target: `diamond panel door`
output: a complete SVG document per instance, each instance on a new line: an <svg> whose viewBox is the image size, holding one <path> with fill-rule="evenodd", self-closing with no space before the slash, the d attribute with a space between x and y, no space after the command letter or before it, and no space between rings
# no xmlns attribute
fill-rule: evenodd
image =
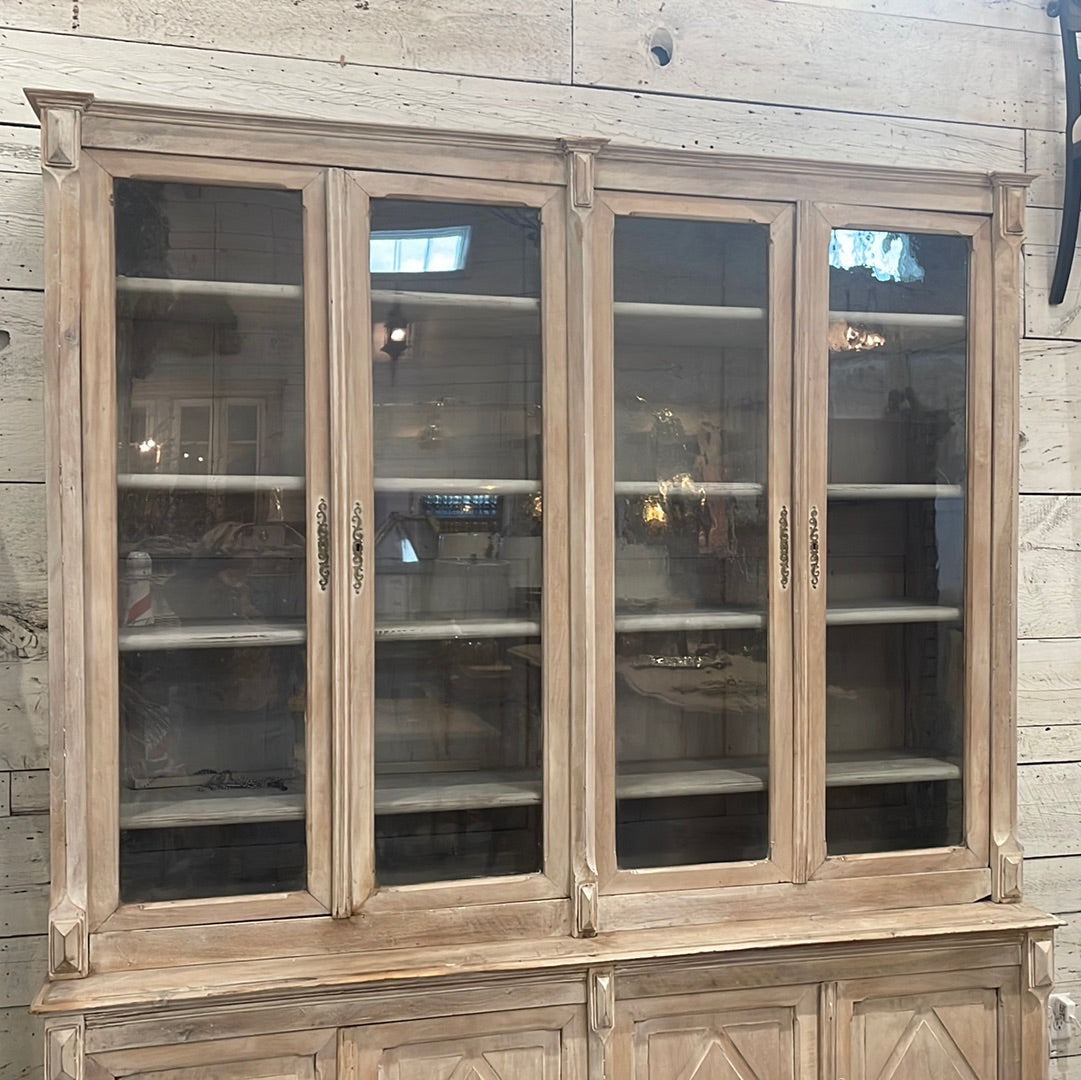
<svg viewBox="0 0 1081 1080"><path fill-rule="evenodd" d="M584 1019L579 1008L550 1008L379 1025L355 1029L345 1035L350 1050L346 1060L354 1065L356 1080L376 1076L390 1080L585 1080L585 1047Z"/></svg>
<svg viewBox="0 0 1081 1080"><path fill-rule="evenodd" d="M766 991L697 994L617 1002L611 1075L636 1080L811 1080L818 1076L816 1058L817 1037L815 989L785 988Z"/></svg>
<svg viewBox="0 0 1081 1080"><path fill-rule="evenodd" d="M1016 1004L1017 969L993 970L899 979L895 977L840 984L838 1008L838 1076L859 1080L1016 1080L1019 1015Z"/></svg>

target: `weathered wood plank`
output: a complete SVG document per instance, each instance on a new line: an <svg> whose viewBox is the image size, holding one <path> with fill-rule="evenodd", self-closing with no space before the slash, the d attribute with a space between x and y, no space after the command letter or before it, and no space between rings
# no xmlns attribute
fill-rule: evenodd
<svg viewBox="0 0 1081 1080"><path fill-rule="evenodd" d="M1022 343L1019 405L1021 441L1020 454L1020 488L1022 492L1043 493L1057 492L1070 493L1081 491L1081 343L1035 339Z"/></svg>
<svg viewBox="0 0 1081 1080"><path fill-rule="evenodd" d="M44 981L47 967L46 950L46 936L42 934L35 936L13 937L0 940L0 1007L28 1006Z"/></svg>
<svg viewBox="0 0 1081 1080"><path fill-rule="evenodd" d="M38 173L40 169L39 134L37 127L26 125L0 125L0 172Z"/></svg>
<svg viewBox="0 0 1081 1080"><path fill-rule="evenodd" d="M44 481L42 338L42 293L22 290L0 290L0 481ZM25 222L28 233L33 223ZM0 218L5 213L0 206Z"/></svg>
<svg viewBox="0 0 1081 1080"><path fill-rule="evenodd" d="M552 82L570 82L571 0L533 0L527 5L492 4L489 0L303 0L262 0L255 20L249 8L200 0L168 5L146 0L127 0L122 4L82 3L74 16L70 0L36 0L30 5L4 0L0 4L0 26L154 44L186 44L208 49L360 64Z"/></svg>
<svg viewBox="0 0 1081 1080"><path fill-rule="evenodd" d="M42 1017L30 1015L24 1007L0 1009L0 1080L40 1080L43 1073L43 1043L44 1031Z"/></svg>
<svg viewBox="0 0 1081 1080"><path fill-rule="evenodd" d="M48 676L47 663L44 659L0 661L0 769L41 769L48 765ZM0 655L4 655L4 645L10 643L10 637L14 636L44 651L45 630L16 623L13 619L0 618ZM8 631L9 641L5 642L5 630Z"/></svg>
<svg viewBox="0 0 1081 1080"><path fill-rule="evenodd" d="M1068 1056L1064 1057L1054 1056L1050 1064L1049 1080L1081 1080L1081 1056Z"/></svg>
<svg viewBox="0 0 1081 1080"><path fill-rule="evenodd" d="M39 484L0 483L0 504L5 509L0 518L0 655L4 654L5 618L33 624L39 627L45 626L47 618L44 486Z"/></svg>
<svg viewBox="0 0 1081 1080"><path fill-rule="evenodd" d="M43 237L41 191L41 183L38 177L28 173L0 173L0 288L39 289L43 287L41 252Z"/></svg>
<svg viewBox="0 0 1081 1080"><path fill-rule="evenodd" d="M750 0L596 0L574 11L574 82L644 92L736 99L824 109L844 107L858 112L1053 130L1060 125L1063 81L1060 49L1053 37L986 26L956 25L941 33L928 33L927 21L877 13ZM670 63L661 67L649 51L659 29L673 46Z"/></svg>
<svg viewBox="0 0 1081 1080"><path fill-rule="evenodd" d="M1062 764L1021 765L1018 769L1018 805L1020 837L1027 855L1033 858L1081 854L1081 762Z"/></svg>
<svg viewBox="0 0 1081 1080"><path fill-rule="evenodd" d="M1056 725L1071 725L1081 722L1081 642L1076 639L1044 639L1035 638L1021 640L1018 645L1018 721L1021 726Z"/></svg>
<svg viewBox="0 0 1081 1080"><path fill-rule="evenodd" d="M1024 865L1024 896L1026 901L1045 911L1060 914L1081 912L1081 856L1039 858L1026 858Z"/></svg>
<svg viewBox="0 0 1081 1080"><path fill-rule="evenodd" d="M5 817L9 815L11 811L10 799L11 779L11 774L6 772L0 772L0 817Z"/></svg>
<svg viewBox="0 0 1081 1080"><path fill-rule="evenodd" d="M1018 762L1023 763L1043 763L1076 761L1081 760L1081 723L1065 725L1053 725L1018 728ZM13 786L13 813L17 812L15 808Z"/></svg>
<svg viewBox="0 0 1081 1080"><path fill-rule="evenodd" d="M1018 611L1018 631L1020 637L1081 637L1081 553L1081 496L1023 496L1020 501Z"/></svg>
<svg viewBox="0 0 1081 1080"><path fill-rule="evenodd" d="M49 853L48 846L49 828L47 815L0 818L0 888L12 888L46 883L49 879Z"/></svg>
<svg viewBox="0 0 1081 1080"><path fill-rule="evenodd" d="M1064 168L1064 137L1061 131L1029 130L1026 134L1026 172L1034 174L1035 178L1029 190L1027 201L1030 208L1060 208L1062 204ZM1066 117L1063 112L1063 126Z"/></svg>
<svg viewBox="0 0 1081 1080"><path fill-rule="evenodd" d="M49 773L47 769L21 770L10 773L10 798L12 814L26 814L49 813Z"/></svg>
<svg viewBox="0 0 1081 1080"><path fill-rule="evenodd" d="M776 3L792 3L841 10L868 12L919 19L977 25L997 26L1007 29L1053 34L1057 32L1057 23L1047 16L1045 0L772 0Z"/></svg>
<svg viewBox="0 0 1081 1080"><path fill-rule="evenodd" d="M37 935L45 932L47 926L49 899L49 885L40 884L0 890L0 938L24 935Z"/></svg>
<svg viewBox="0 0 1081 1080"><path fill-rule="evenodd" d="M874 164L978 169L1023 169L1024 131L991 126L873 117L721 101L685 100L653 95L631 95L590 88L362 67L355 65L247 56L241 64L233 54L171 46L153 46L21 31L0 31L0 123L33 123L33 116L21 89L47 81L54 88L87 91L114 99L288 116L544 136L595 135L627 143L835 161L853 153Z"/></svg>

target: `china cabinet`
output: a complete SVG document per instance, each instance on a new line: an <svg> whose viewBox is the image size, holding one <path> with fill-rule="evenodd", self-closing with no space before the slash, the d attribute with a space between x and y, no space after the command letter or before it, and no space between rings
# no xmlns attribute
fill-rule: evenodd
<svg viewBox="0 0 1081 1080"><path fill-rule="evenodd" d="M41 118L45 202L53 862L46 1048L49 1077L200 1078L709 1078L1037 1077L1042 1074L1054 920L1023 905L1015 815L1013 684L1019 255L1027 178L747 159L628 146L329 124L111 104L73 93L28 91Z"/></svg>

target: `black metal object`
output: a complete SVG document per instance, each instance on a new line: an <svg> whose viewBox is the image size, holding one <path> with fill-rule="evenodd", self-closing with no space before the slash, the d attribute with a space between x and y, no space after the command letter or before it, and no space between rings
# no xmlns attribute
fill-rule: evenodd
<svg viewBox="0 0 1081 1080"><path fill-rule="evenodd" d="M1077 138L1078 123L1081 118L1081 58L1078 53L1078 34L1081 30L1081 0L1052 0L1047 7L1048 15L1059 19L1064 62L1067 112L1065 130L1065 178L1059 244L1050 293L1050 304L1055 305L1062 303L1068 285L1078 233L1079 217L1081 213L1081 143Z"/></svg>

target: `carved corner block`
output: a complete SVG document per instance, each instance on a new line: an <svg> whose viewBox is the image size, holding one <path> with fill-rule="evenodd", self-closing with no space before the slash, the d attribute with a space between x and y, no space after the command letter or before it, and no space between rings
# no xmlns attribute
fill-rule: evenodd
<svg viewBox="0 0 1081 1080"><path fill-rule="evenodd" d="M1023 879L1023 860L1021 850L1015 846L998 848L993 863L993 898L996 902L1015 903L1022 899Z"/></svg>
<svg viewBox="0 0 1081 1080"><path fill-rule="evenodd" d="M561 142L568 160L568 180L572 206L582 209L587 209L593 207L594 193L595 157L608 141L601 139L568 139Z"/></svg>
<svg viewBox="0 0 1081 1080"><path fill-rule="evenodd" d="M598 890L596 882L582 882L577 885L575 893L575 925L576 935L580 937L592 937L597 935L599 923L598 912Z"/></svg>
<svg viewBox="0 0 1081 1080"><path fill-rule="evenodd" d="M85 976L88 970L87 926L84 912L73 915L55 915L50 919L48 946L49 975L53 978L73 978Z"/></svg>
<svg viewBox="0 0 1081 1080"><path fill-rule="evenodd" d="M1045 995L1049 993L1054 981L1054 941L1050 933L1039 932L1028 935L1026 943L1025 984L1029 991Z"/></svg>
<svg viewBox="0 0 1081 1080"><path fill-rule="evenodd" d="M591 1032L604 1039L612 1033L615 1021L615 989L614 972L612 968L590 969L588 988L589 1021Z"/></svg>
<svg viewBox="0 0 1081 1080"><path fill-rule="evenodd" d="M1024 224L1027 193L1027 185L1010 181L1005 177L993 178L994 194L994 217L1000 234L1007 239L1015 239L1019 243L1024 233Z"/></svg>
<svg viewBox="0 0 1081 1080"><path fill-rule="evenodd" d="M78 167L81 138L82 109L73 107L49 107L44 109L41 115L41 152L43 168L51 170L71 170Z"/></svg>
<svg viewBox="0 0 1081 1080"><path fill-rule="evenodd" d="M45 1038L45 1053L44 1072L45 1080L83 1080L83 1024L79 1022L47 1027Z"/></svg>

